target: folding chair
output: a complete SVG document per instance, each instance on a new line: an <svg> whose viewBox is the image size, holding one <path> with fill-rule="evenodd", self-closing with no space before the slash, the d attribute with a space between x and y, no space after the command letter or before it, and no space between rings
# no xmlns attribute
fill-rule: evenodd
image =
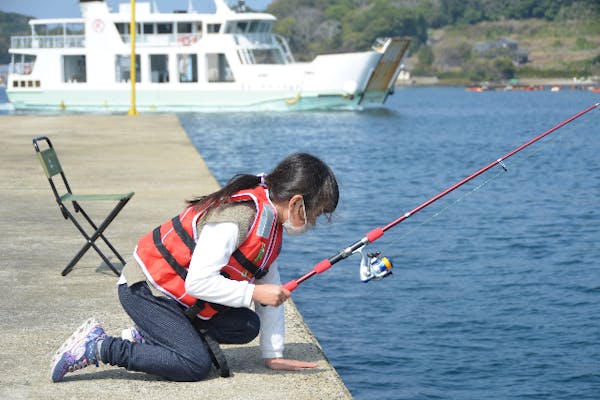
<svg viewBox="0 0 600 400"><path fill-rule="evenodd" d="M80 232L85 238L87 242L79 251L62 272L63 276L67 275L74 267L75 265L91 247L95 250L106 264L117 276L121 274L94 242L100 237L124 266L125 261L122 257L104 235L105 230L121 210L133 196L134 192L123 194L73 194L61 166L57 155L49 138L44 136L33 138L33 145L54 194L57 203L65 219L70 219ZM96 225L80 205L79 201L117 201L117 204L100 225ZM80 213L95 231L90 235L85 231L72 212L66 206L67 201L71 203L74 209L75 213ZM54 180L57 174L61 176L66 193L60 195ZM41 151L38 143L45 140L47 147Z"/></svg>

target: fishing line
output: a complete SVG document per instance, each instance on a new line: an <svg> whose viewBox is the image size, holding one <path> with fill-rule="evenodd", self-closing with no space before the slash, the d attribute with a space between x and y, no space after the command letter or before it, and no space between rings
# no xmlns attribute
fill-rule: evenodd
<svg viewBox="0 0 600 400"><path fill-rule="evenodd" d="M505 161L517 153L544 138L552 133L600 106L599 101L533 138L527 142L515 148L503 156L485 166L409 211L382 227L378 227L367 233L364 237L345 248L333 256L323 260L314 265L313 269L298 279L292 280L283 285L290 292L296 289L300 283L331 268L334 264L354 254L359 254L361 258L360 271L361 280L366 282L372 279L381 279L391 274L392 264L386 257L380 257L380 253L365 253L365 247L383 236L386 231L409 218L438 200L491 169L500 166L506 171ZM495 178L491 177L488 181Z"/></svg>
<svg viewBox="0 0 600 400"><path fill-rule="evenodd" d="M423 221L417 224L411 229L388 243L390 245L395 244L414 234L432 221L452 208L469 196L482 188L492 181L510 171L518 170L518 167L535 156L548 148L548 146L552 145L564 138L565 134L552 136L541 142L539 147L520 159L516 159L508 165L502 161L499 165L499 171L495 174L478 185L474 188L468 191L444 207L434 213ZM588 119L597 118L599 114L592 113L581 120L573 121L576 123L571 127L573 131L578 126L588 123Z"/></svg>

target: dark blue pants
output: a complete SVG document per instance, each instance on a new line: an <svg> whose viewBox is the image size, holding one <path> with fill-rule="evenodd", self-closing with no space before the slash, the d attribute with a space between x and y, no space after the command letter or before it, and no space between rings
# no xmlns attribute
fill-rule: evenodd
<svg viewBox="0 0 600 400"><path fill-rule="evenodd" d="M146 282L140 282L129 287L125 284L119 285L118 292L122 306L141 331L146 343L134 343L115 337L107 337L102 344L100 357L102 362L123 367L131 371L138 371L160 376L167 379L177 381L197 381L202 379L209 373L211 366L211 358L207 347L191 321L184 313L183 307L173 299L153 296ZM232 344L242 344L250 342L258 335L260 324L257 314L246 308L233 308L218 314L207 321L202 321L202 328L207 330L219 343Z"/></svg>

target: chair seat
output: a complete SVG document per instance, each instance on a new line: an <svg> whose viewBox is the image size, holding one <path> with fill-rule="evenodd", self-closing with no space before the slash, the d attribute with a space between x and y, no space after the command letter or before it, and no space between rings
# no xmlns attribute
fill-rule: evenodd
<svg viewBox="0 0 600 400"><path fill-rule="evenodd" d="M131 198L134 194L134 192L130 192L125 194L75 194L67 193L59 197L63 201L91 201L114 200L116 201Z"/></svg>

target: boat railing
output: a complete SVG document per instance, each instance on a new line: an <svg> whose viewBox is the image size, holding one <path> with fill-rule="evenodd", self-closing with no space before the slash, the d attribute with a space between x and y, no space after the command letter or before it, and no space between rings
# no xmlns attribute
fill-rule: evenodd
<svg viewBox="0 0 600 400"><path fill-rule="evenodd" d="M201 39L202 35L199 33L179 33L177 34L169 33L167 34L137 34L135 39L137 44L140 44L150 46L168 46L173 45L188 46L196 43ZM131 35L127 34L120 34L122 41L127 44L131 42Z"/></svg>
<svg viewBox="0 0 600 400"><path fill-rule="evenodd" d="M85 47L85 35L58 35L40 36L34 35L36 36L15 36L11 37L11 48L16 49L48 48L76 48Z"/></svg>
<svg viewBox="0 0 600 400"><path fill-rule="evenodd" d="M275 34L273 35L275 39L280 45L283 50L284 54L284 56L286 59L286 63L295 63L295 58L294 60L293 54L290 49L287 40L283 37Z"/></svg>

